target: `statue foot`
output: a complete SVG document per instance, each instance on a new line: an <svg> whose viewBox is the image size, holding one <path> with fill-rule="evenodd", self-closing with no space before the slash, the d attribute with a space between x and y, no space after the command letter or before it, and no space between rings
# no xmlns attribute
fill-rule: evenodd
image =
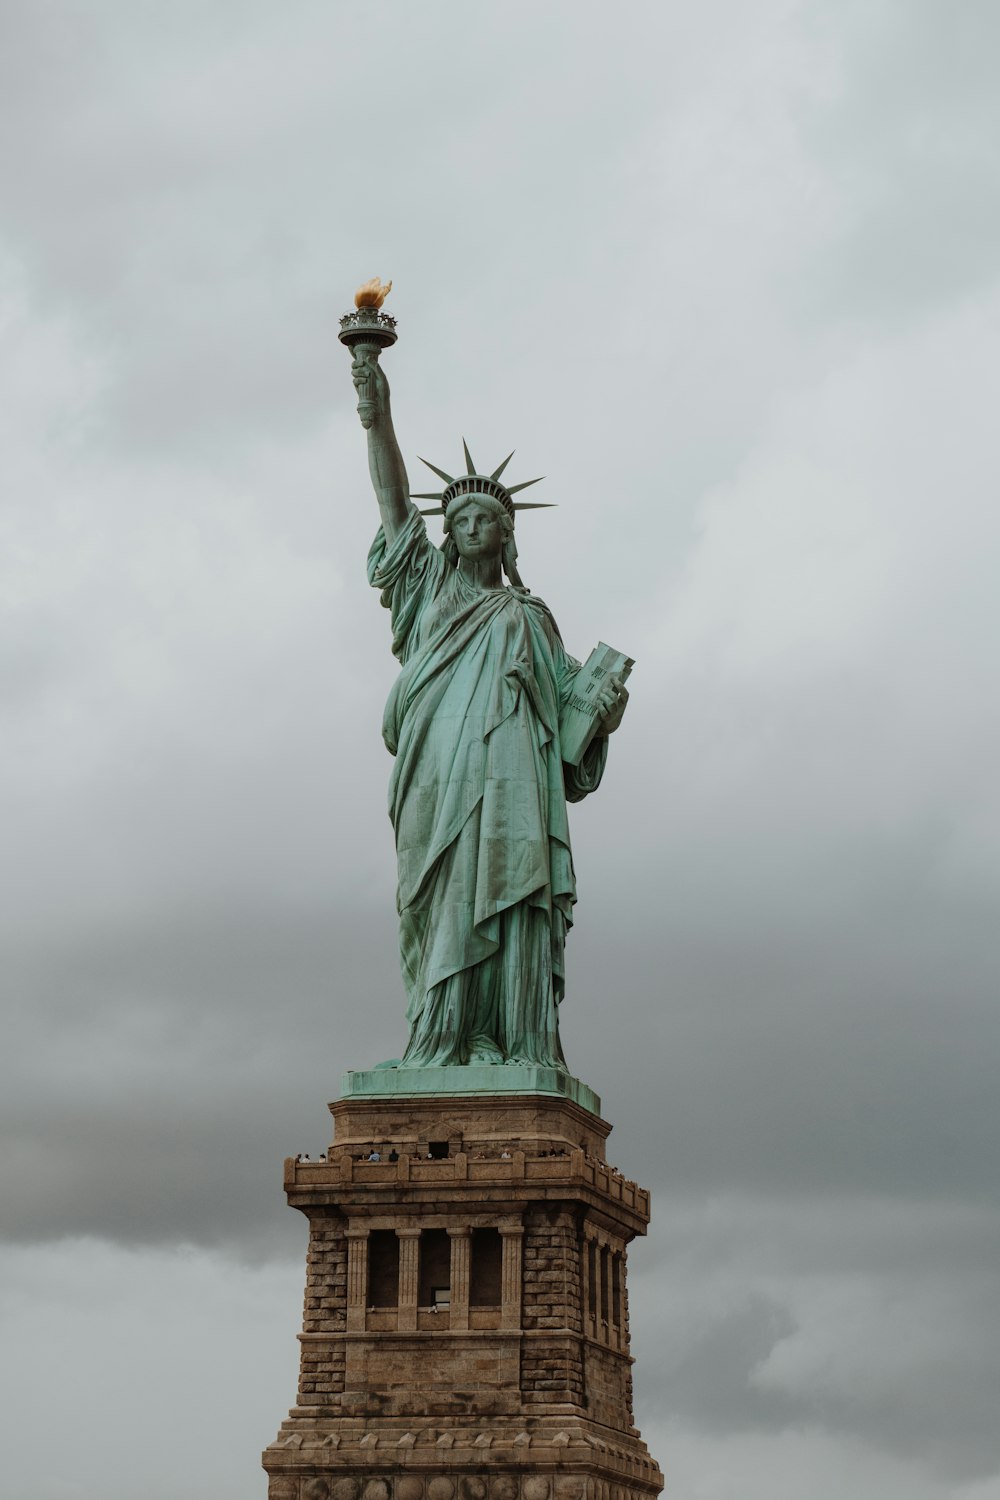
<svg viewBox="0 0 1000 1500"><path fill-rule="evenodd" d="M470 1047L469 1058L469 1065L480 1065L493 1066L503 1064L505 1060L503 1055L495 1044L487 1040L479 1039Z"/></svg>

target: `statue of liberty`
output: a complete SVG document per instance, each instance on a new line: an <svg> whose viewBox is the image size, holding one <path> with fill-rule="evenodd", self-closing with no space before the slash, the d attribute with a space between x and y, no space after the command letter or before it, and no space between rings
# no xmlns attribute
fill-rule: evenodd
<svg viewBox="0 0 1000 1500"><path fill-rule="evenodd" d="M515 494L528 485L505 486L501 478L509 458L490 474L479 474L465 446L466 473L456 478L429 464L446 484L442 494L412 497L391 417L389 388L374 344L354 341L352 373L368 435L369 466L382 520L368 557L368 578L391 615L393 652L402 664L383 713L383 739L395 759L389 787L389 810L396 837L401 960L411 1031L401 1067L510 1063L566 1068L559 1039L558 1012L565 985L564 950L576 894L566 806L598 789L607 760L608 737L620 724L628 696L621 676L609 672L595 691L596 732L576 765L563 760L559 720L581 666L564 648L555 620L545 603L521 584L514 538ZM444 544L435 546L412 499L434 499L444 525Z"/></svg>

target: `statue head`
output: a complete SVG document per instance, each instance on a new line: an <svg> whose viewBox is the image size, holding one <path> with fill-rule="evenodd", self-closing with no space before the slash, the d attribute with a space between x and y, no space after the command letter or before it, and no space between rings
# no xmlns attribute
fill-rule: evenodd
<svg viewBox="0 0 1000 1500"><path fill-rule="evenodd" d="M442 492L412 494L412 499L431 499L439 502L435 507L421 513L443 515L445 538L442 549L451 562L457 564L462 553L451 524L464 506L474 502L492 517L496 517L502 529L500 552L504 572L516 588L524 588L516 568L517 552L513 531L514 514L518 509L547 507L529 502L514 502L513 495L539 481L533 480L510 486L501 483L501 477L511 458L512 453L489 475L478 473L467 444L462 440L467 472L457 478L425 460L421 460L446 483ZM478 559L484 555L481 550L474 554Z"/></svg>
<svg viewBox="0 0 1000 1500"><path fill-rule="evenodd" d="M505 574L516 587L523 587L516 567L517 551L514 539L514 523L512 511L502 501L490 495L473 492L453 499L444 514L445 541L442 546L446 557L456 566L462 557L475 562L499 556Z"/></svg>
<svg viewBox="0 0 1000 1500"><path fill-rule="evenodd" d="M486 536L491 551L500 551L505 543L513 538L514 530L513 517L501 501L491 496L474 492L454 500L445 513L443 523L445 536L454 536L460 555L466 555L464 548L467 537L477 531Z"/></svg>

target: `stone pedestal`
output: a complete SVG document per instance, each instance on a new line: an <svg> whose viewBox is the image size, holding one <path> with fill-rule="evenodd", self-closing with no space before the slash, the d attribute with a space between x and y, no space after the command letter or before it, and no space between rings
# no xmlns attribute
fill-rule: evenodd
<svg viewBox="0 0 1000 1500"><path fill-rule="evenodd" d="M635 1500L651 1500L662 1488L662 1477L633 1424L626 1247L649 1223L649 1195L605 1162L606 1122L570 1097L529 1093L436 1097L387 1091L383 1097L356 1092L331 1105L336 1133L326 1163L285 1161L288 1201L311 1220L298 1401L262 1460L269 1476L269 1500ZM401 1069L391 1082L394 1090L406 1081ZM374 1146L383 1159L366 1160Z"/></svg>

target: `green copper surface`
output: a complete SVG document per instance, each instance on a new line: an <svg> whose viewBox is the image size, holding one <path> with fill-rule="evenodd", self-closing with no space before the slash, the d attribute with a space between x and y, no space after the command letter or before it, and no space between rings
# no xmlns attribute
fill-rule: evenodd
<svg viewBox="0 0 1000 1500"><path fill-rule="evenodd" d="M549 1067L467 1065L457 1066L380 1068L364 1071L349 1071L342 1076L340 1098L393 1098L430 1095L497 1095L526 1093L552 1095L572 1100L599 1117L602 1105L599 1096L585 1084L563 1070Z"/></svg>
<svg viewBox="0 0 1000 1500"><path fill-rule="evenodd" d="M378 1093L527 1091L592 1094L567 1072L559 1038L557 1012L565 990L564 947L577 894L566 806L598 789L605 767L609 735L619 724L628 694L615 677L594 693L597 733L574 765L564 762L560 749L560 719L581 665L566 652L549 607L519 581L512 505L495 494L457 494L446 508L444 547L434 545L415 506L391 421L388 386L373 343L355 345L352 371L368 433L369 465L382 520L368 557L368 578L391 617L392 649L402 667L386 702L382 737L395 760L389 786L389 812L396 836L401 965L408 998L409 1041L398 1067L348 1075L350 1092L377 1088ZM467 467L475 473L468 446L463 443Z"/></svg>

